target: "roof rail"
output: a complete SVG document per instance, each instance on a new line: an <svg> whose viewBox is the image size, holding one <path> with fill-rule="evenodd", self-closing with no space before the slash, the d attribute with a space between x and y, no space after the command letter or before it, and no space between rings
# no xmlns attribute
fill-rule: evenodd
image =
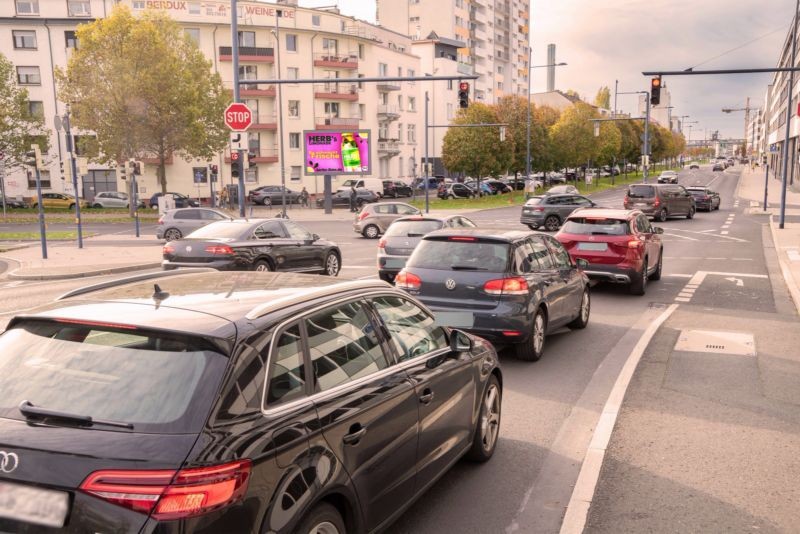
<svg viewBox="0 0 800 534"><path fill-rule="evenodd" d="M135 275L81 287L67 292L54 299L57 301L102 290L135 282L164 278L179 275L208 272L216 272L216 269L208 268L183 268L174 270L154 272Z"/></svg>
<svg viewBox="0 0 800 534"><path fill-rule="evenodd" d="M273 300L271 302L259 305L246 314L247 320L253 320L262 317L271 312L282 308L291 302L294 305L321 297L329 296L333 296L347 291L359 289L382 289L391 287L386 282L375 280L357 280L333 284L309 289L299 300L297 294L293 294Z"/></svg>

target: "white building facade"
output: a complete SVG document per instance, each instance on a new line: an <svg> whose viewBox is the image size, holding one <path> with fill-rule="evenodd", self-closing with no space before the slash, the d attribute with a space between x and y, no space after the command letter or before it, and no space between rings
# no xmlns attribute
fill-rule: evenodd
<svg viewBox="0 0 800 534"><path fill-rule="evenodd" d="M257 84L241 86L241 97L253 111L254 121L247 134L254 166L246 172L246 189L280 182L282 165L288 187L298 190L305 186L311 194L322 193L322 177L305 176L302 132L308 130L371 130L372 177L407 179L415 173L422 149L423 117L421 83L340 83L335 78L347 78L421 75L421 60L412 51L412 40L408 36L339 14L336 10L298 8L292 1L275 3L240 0L238 20L241 80L330 78L325 84L282 84L283 132L278 131L278 86ZM0 3L0 42L15 44L2 50L17 68L17 82L28 90L32 112L41 113L51 134L48 169L42 176L46 190L71 192L71 184L59 179L59 161L67 156L63 138L53 127L53 116L64 114L65 104L57 100L53 69L66 66L70 51L78 45L74 33L78 25L108 15L117 3L128 5L136 15L146 9L164 10L193 38L228 87L232 87L231 28L230 1L154 0L5 0ZM228 149L211 160L185 161L176 154L167 165L168 190L203 198L211 196L207 171L198 184L194 176L213 163L219 166L220 180L213 188L233 183ZM126 190L113 168L91 163L81 186L81 194L90 201L96 193L107 190ZM5 176L9 196L31 196L34 186L22 172ZM144 174L138 181L142 198L161 190L157 183L155 161L145 159Z"/></svg>

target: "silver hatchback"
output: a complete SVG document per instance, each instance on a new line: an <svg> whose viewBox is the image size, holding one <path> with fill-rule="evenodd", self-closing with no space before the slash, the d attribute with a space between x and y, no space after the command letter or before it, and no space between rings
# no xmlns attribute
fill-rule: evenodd
<svg viewBox="0 0 800 534"><path fill-rule="evenodd" d="M214 209L200 208L181 208L179 209L169 210L162 215L159 219L156 235L158 239L163 239L167 241L174 241L180 239L194 231L213 222L225 220L234 220L230 216L220 211Z"/></svg>
<svg viewBox="0 0 800 534"><path fill-rule="evenodd" d="M420 210L408 204L400 202L379 202L381 203L368 204L364 206L360 212L355 218L353 225L354 232L362 234L365 238L374 239L380 235L385 233L387 228L396 220L402 217L422 214Z"/></svg>

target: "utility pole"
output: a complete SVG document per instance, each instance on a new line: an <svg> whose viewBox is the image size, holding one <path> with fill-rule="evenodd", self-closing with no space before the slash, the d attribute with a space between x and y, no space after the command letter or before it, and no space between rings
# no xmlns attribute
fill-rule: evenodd
<svg viewBox="0 0 800 534"><path fill-rule="evenodd" d="M429 153L429 117L428 113L429 105L429 95L427 90L425 93L425 113L424 117L425 125L425 169L424 176L425 184L424 188L425 192L425 212L429 213Z"/></svg>
<svg viewBox="0 0 800 534"><path fill-rule="evenodd" d="M231 0L231 25L232 47L233 80L234 102L241 102L240 94L239 71L239 51L238 28L238 13L237 0ZM245 209L244 200L245 194L244 175L243 150L239 149L237 161L238 175L238 194L239 216L245 218Z"/></svg>
<svg viewBox="0 0 800 534"><path fill-rule="evenodd" d="M526 181L531 179L531 144L530 140L531 134L531 93L532 63L532 48L529 43L528 66L527 73L528 77L527 100L527 125L526 148L526 174L525 179Z"/></svg>
<svg viewBox="0 0 800 534"><path fill-rule="evenodd" d="M650 154L649 132L650 112L651 108L650 99L650 92L644 92L646 99L646 113L644 129L643 151L646 158L646 163L643 167L643 182L647 183Z"/></svg>
<svg viewBox="0 0 800 534"><path fill-rule="evenodd" d="M615 80L615 84L614 105L613 113L612 117L616 119L617 109L617 105L618 85L618 80Z"/></svg>
<svg viewBox="0 0 800 534"><path fill-rule="evenodd" d="M74 150L74 140L71 133L69 109L68 103L66 111L62 119L62 123L65 131L65 144L72 176L72 182L74 191L78 244L79 249L83 249L83 244L80 199L78 188L77 174L78 174Z"/></svg>
<svg viewBox="0 0 800 534"><path fill-rule="evenodd" d="M286 182L285 171L284 148L283 108L282 105L282 84L277 84L277 95L279 126L278 136L279 146L279 162L282 192L282 217L286 219ZM276 44L275 51L276 77L281 80L280 61L279 17L282 17L282 10L276 8L275 13L275 27L274 32Z"/></svg>

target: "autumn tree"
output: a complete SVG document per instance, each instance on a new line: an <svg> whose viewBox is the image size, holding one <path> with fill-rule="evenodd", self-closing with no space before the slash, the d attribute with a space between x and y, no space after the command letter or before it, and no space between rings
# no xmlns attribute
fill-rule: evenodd
<svg viewBox="0 0 800 534"><path fill-rule="evenodd" d="M158 159L158 178L163 192L167 191L165 162L175 153L188 161L196 158L209 159L225 147L227 134L223 121L223 112L231 97L218 74L211 71L212 65L176 22L162 12L147 11L136 18L125 5L117 5L108 17L78 26L77 35L81 46L72 52L65 71L56 71L60 100L70 103L74 127L96 133L100 161L123 161L132 157Z"/></svg>
<svg viewBox="0 0 800 534"><path fill-rule="evenodd" d="M594 105L600 108L605 109L611 109L610 96L610 90L608 86L604 86L599 89L594 101Z"/></svg>
<svg viewBox="0 0 800 534"><path fill-rule="evenodd" d="M576 167L585 163L596 154L596 141L593 134L594 129L591 119L595 117L595 110L590 105L580 102L563 111L559 119L552 127L550 131L554 157L557 167Z"/></svg>
<svg viewBox="0 0 800 534"><path fill-rule="evenodd" d="M509 167L512 153L510 142L501 143L499 127L470 127L468 128L449 128L443 139L442 159L445 167L451 171L462 172L478 179L485 176L502 174ZM498 115L494 107L479 103L473 103L466 109L462 109L452 123L456 125L498 123Z"/></svg>
<svg viewBox="0 0 800 534"><path fill-rule="evenodd" d="M48 133L44 126L44 117L40 114L32 113L29 107L29 99L27 90L17 85L14 65L0 52L0 151L3 155L7 168L14 168L22 165L25 153L31 149L31 143L38 142L44 154L48 149Z"/></svg>
<svg viewBox="0 0 800 534"><path fill-rule="evenodd" d="M498 122L508 124L505 142L510 153L509 171L515 174L525 172L528 146L528 103L523 96L508 96L500 99L496 105ZM558 120L558 111L548 107L538 107L531 104L530 152L532 161L531 169L550 170L551 166L549 128Z"/></svg>

